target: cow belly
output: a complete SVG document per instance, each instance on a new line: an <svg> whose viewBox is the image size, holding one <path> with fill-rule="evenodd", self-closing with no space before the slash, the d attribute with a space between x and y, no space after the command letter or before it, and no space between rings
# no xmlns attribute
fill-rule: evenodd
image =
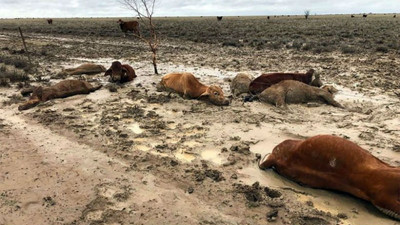
<svg viewBox="0 0 400 225"><path fill-rule="evenodd" d="M355 171L347 171L342 168L338 169L334 168L336 162L332 160L326 162L327 167L321 166L321 162L316 163L313 166L311 162L306 162L308 166L304 166L305 163L298 165L294 165L293 163L289 165L277 165L276 169L278 173L295 181L301 184L309 187L333 190L348 193L365 200L369 200L369 198L363 190L359 189L357 183L360 183L355 179L353 179L352 175ZM306 159L302 161L310 161Z"/></svg>

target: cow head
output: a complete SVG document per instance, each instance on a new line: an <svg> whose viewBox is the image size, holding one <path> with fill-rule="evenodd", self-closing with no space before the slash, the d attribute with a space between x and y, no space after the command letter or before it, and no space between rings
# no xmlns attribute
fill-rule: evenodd
<svg viewBox="0 0 400 225"><path fill-rule="evenodd" d="M229 105L229 100L226 99L222 90L219 86L216 86L212 85L207 88L206 92L205 92L199 97L208 97L209 101L214 104L217 105L224 106Z"/></svg>
<svg viewBox="0 0 400 225"><path fill-rule="evenodd" d="M328 92L333 95L334 95L340 90L336 89L333 85L325 85L322 87L320 88Z"/></svg>
<svg viewBox="0 0 400 225"><path fill-rule="evenodd" d="M114 61L109 69L106 71L104 75L107 76L109 75L110 77L109 81L112 82L120 82L123 76L128 72L122 65L119 61Z"/></svg>
<svg viewBox="0 0 400 225"><path fill-rule="evenodd" d="M43 89L42 87L39 87L35 88L32 95L28 101L22 104L18 107L18 110L23 111L21 110L26 110L34 107L39 103L40 103L42 97Z"/></svg>
<svg viewBox="0 0 400 225"><path fill-rule="evenodd" d="M323 84L321 80L320 79L320 74L318 73L314 73L314 80L311 81L310 85L312 86L319 87L323 86Z"/></svg>
<svg viewBox="0 0 400 225"><path fill-rule="evenodd" d="M117 23L122 24L126 23L120 19L117 21Z"/></svg>

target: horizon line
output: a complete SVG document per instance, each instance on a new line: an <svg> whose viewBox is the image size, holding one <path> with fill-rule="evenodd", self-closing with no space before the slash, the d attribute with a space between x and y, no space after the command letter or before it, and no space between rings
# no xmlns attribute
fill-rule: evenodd
<svg viewBox="0 0 400 225"><path fill-rule="evenodd" d="M253 15L201 15L185 16L187 15L181 16L153 16L153 18L168 18L187 17L214 17L218 16L231 17L254 17L275 16L304 16L304 14L257 14ZM53 18L64 19L83 18L135 18L138 16L118 16L120 17L114 16L77 16L75 17L0 17L0 19L40 19ZM366 13L359 12L357 13L330 13L312 14L309 15L313 16L320 16L341 15L357 15L361 14L376 15L397 14L399 12L390 12L376 13L370 12Z"/></svg>

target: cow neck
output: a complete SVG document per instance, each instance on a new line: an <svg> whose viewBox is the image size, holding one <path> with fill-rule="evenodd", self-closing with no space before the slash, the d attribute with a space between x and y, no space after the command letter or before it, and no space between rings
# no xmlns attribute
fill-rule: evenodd
<svg viewBox="0 0 400 225"><path fill-rule="evenodd" d="M195 97L199 97L203 94L207 92L208 86L204 85L200 83L199 82L196 89L195 87L196 92L196 96L192 96Z"/></svg>

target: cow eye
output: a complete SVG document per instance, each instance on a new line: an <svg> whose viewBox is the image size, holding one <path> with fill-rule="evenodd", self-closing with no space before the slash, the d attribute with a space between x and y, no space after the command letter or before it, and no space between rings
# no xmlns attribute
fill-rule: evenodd
<svg viewBox="0 0 400 225"><path fill-rule="evenodd" d="M214 92L214 95L218 96L220 94L218 92Z"/></svg>

